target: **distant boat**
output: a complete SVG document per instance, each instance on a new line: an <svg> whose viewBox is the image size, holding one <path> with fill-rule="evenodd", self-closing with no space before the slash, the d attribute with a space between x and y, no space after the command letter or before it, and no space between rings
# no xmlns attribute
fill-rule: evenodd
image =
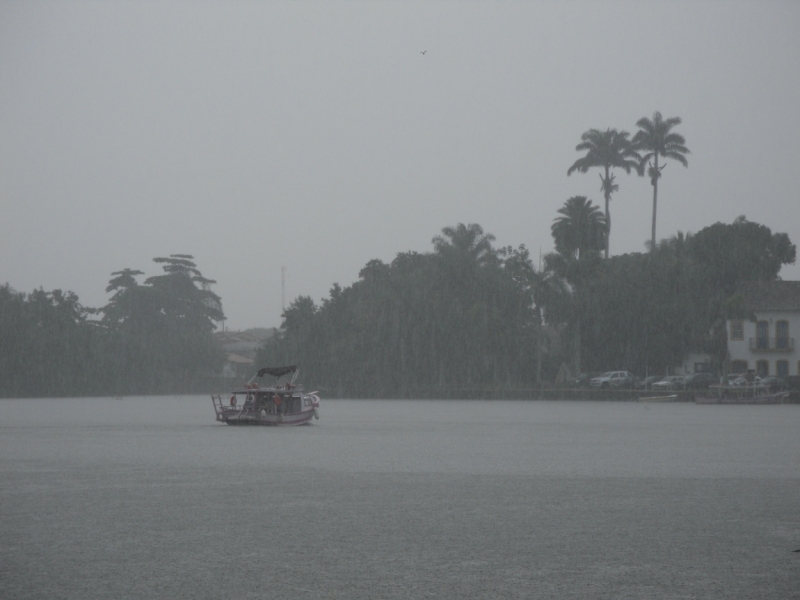
<svg viewBox="0 0 800 600"><path fill-rule="evenodd" d="M221 395L211 395L216 415L216 420L231 425L295 426L308 424L312 418L319 419L320 398L317 391L305 393L302 386L293 384L299 371L296 366L274 367L264 367L248 383L234 390L226 403ZM263 377L266 373L279 379L273 386L263 387L252 381L257 377ZM283 384L277 383L281 377L290 373L294 374L291 380Z"/></svg>
<svg viewBox="0 0 800 600"><path fill-rule="evenodd" d="M723 386L711 386L707 389L710 395L706 396L695 396L695 404L782 404L790 394L786 391L774 392L770 392L768 387L764 386Z"/></svg>
<svg viewBox="0 0 800 600"><path fill-rule="evenodd" d="M667 395L665 396L641 397L637 398L639 402L672 402L677 401L678 395Z"/></svg>

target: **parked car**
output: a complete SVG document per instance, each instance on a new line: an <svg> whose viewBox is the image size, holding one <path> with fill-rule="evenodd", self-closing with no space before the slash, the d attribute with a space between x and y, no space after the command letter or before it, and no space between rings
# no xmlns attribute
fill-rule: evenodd
<svg viewBox="0 0 800 600"><path fill-rule="evenodd" d="M656 383L652 384L651 389L656 390L669 390L682 389L684 386L684 376L672 375L665 377Z"/></svg>
<svg viewBox="0 0 800 600"><path fill-rule="evenodd" d="M571 382L576 387L588 387L592 378L599 376L602 373L596 372L583 372Z"/></svg>
<svg viewBox="0 0 800 600"><path fill-rule="evenodd" d="M705 372L701 372L699 373L695 373L684 377L684 384L686 388L695 390L706 389L717 382L717 378L713 374Z"/></svg>
<svg viewBox="0 0 800 600"><path fill-rule="evenodd" d="M759 376L755 376L750 379L746 376L740 375L732 381L729 385L734 386L758 386L762 384L762 378Z"/></svg>
<svg viewBox="0 0 800 600"><path fill-rule="evenodd" d="M774 376L767 376L762 378L761 379L761 385L769 387L771 391L777 391L787 389L788 386L786 381L784 379Z"/></svg>
<svg viewBox="0 0 800 600"><path fill-rule="evenodd" d="M744 379L744 374L742 373L729 373L727 377L727 385L730 386L735 385L735 381L740 378Z"/></svg>
<svg viewBox="0 0 800 600"><path fill-rule="evenodd" d="M590 380L590 386L593 387L605 388L612 387L626 387L631 386L635 379L634 375L627 371L610 371L604 373L601 375Z"/></svg>
<svg viewBox="0 0 800 600"><path fill-rule="evenodd" d="M653 384L664 378L660 375L655 375L653 376L649 376L634 383L634 388L637 389L649 390Z"/></svg>

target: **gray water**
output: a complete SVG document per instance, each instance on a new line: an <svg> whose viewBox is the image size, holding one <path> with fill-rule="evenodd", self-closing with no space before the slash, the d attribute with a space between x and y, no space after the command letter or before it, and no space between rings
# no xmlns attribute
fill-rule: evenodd
<svg viewBox="0 0 800 600"><path fill-rule="evenodd" d="M800 406L697 406L688 404L480 401L322 401L321 420L302 428L235 428L216 423L208 397L0 400L0 598L686 598L711 599L800 598L800 535Z"/></svg>

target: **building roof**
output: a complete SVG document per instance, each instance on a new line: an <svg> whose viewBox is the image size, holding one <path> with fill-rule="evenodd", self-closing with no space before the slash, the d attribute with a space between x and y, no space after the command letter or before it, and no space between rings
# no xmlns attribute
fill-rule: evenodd
<svg viewBox="0 0 800 600"><path fill-rule="evenodd" d="M774 311L800 311L800 281L776 281L774 282L753 282L741 285L739 290L743 297L749 310L753 312Z"/></svg>
<svg viewBox="0 0 800 600"><path fill-rule="evenodd" d="M230 353L227 355L227 359L229 362L241 364L253 364L253 359L246 357L234 353Z"/></svg>

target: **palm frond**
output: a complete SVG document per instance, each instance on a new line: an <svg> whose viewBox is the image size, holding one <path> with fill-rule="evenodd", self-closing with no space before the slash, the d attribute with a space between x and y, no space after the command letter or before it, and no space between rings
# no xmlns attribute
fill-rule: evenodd
<svg viewBox="0 0 800 600"><path fill-rule="evenodd" d="M671 132L664 136L663 141L665 145L679 145L681 146L685 145L685 138L681 135L675 132Z"/></svg>
<svg viewBox="0 0 800 600"><path fill-rule="evenodd" d="M567 173L568 177L572 173L577 170L577 171L585 173L591 168L599 165L593 160L591 156L588 155L584 157L579 159L568 169Z"/></svg>
<svg viewBox="0 0 800 600"><path fill-rule="evenodd" d="M664 157L670 158L679 162L688 168L688 162L686 158L680 153L670 151L663 154Z"/></svg>

